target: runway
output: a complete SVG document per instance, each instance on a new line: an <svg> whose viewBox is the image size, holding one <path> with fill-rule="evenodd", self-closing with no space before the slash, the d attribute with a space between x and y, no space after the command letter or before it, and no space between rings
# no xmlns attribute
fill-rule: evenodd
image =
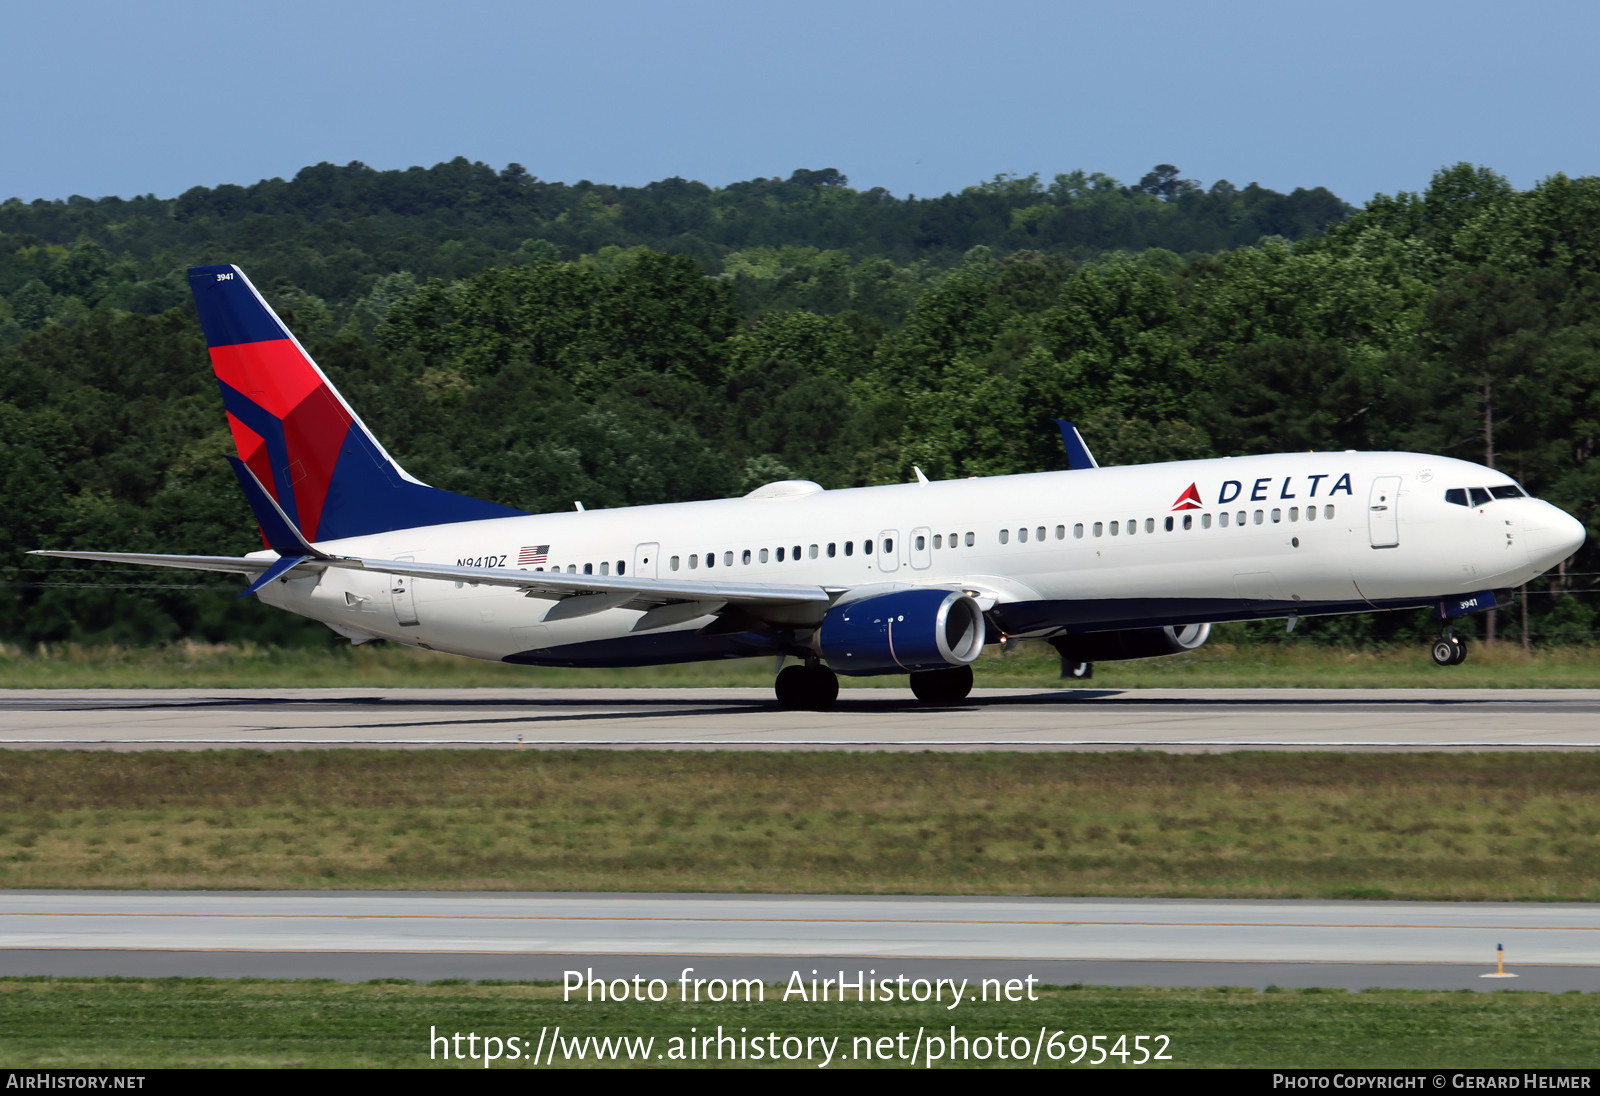
<svg viewBox="0 0 1600 1096"><path fill-rule="evenodd" d="M596 976L677 978L687 965L703 976L785 981L792 971L872 970L882 976L1033 977L1047 984L1303 985L1422 988L1600 990L1600 918L1586 905L869 897L278 892L0 892L0 973L167 975L561 979L565 970L595 968ZM1485 979L1502 943L1517 979Z"/></svg>
<svg viewBox="0 0 1600 1096"><path fill-rule="evenodd" d="M1375 750L1600 748L1600 690L981 689L966 703L939 707L919 704L902 689L845 689L837 707L827 712L780 711L766 689L338 689L244 690L0 690L0 747L117 749L379 747L766 749L990 749L1053 750L1131 748L1179 751L1321 748Z"/></svg>

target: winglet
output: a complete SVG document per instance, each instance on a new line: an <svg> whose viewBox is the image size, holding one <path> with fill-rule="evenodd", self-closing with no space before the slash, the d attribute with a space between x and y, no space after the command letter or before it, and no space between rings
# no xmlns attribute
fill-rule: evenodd
<svg viewBox="0 0 1600 1096"><path fill-rule="evenodd" d="M234 456L227 456L229 461L253 511L268 546L282 557L316 558L323 559L328 557L308 542L244 461Z"/></svg>
<svg viewBox="0 0 1600 1096"><path fill-rule="evenodd" d="M1068 460L1069 469L1074 470L1094 469L1099 467L1086 445L1075 425L1065 420L1052 419L1060 429Z"/></svg>

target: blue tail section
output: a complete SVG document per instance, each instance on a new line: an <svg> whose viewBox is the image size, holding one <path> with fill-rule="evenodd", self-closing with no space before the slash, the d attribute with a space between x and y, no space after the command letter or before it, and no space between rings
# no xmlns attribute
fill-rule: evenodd
<svg viewBox="0 0 1600 1096"><path fill-rule="evenodd" d="M410 477L386 452L240 270L232 265L191 268L189 277L240 460L306 541L324 541L401 529L520 515L522 511L433 488ZM263 522L263 532L272 548L273 532Z"/></svg>

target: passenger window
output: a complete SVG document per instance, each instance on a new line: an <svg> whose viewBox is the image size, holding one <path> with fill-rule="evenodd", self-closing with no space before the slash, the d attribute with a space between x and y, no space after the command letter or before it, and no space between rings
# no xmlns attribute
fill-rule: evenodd
<svg viewBox="0 0 1600 1096"><path fill-rule="evenodd" d="M731 550L723 552L723 566L732 566L734 561L734 555Z"/></svg>
<svg viewBox="0 0 1600 1096"><path fill-rule="evenodd" d="M1182 521L1183 530L1191 530L1193 527L1193 516L1190 514L1184 514Z"/></svg>
<svg viewBox="0 0 1600 1096"><path fill-rule="evenodd" d="M1115 536L1119 535L1120 527L1120 523L1117 521L1113 521L1109 523L1109 532L1111 536Z"/></svg>
<svg viewBox="0 0 1600 1096"><path fill-rule="evenodd" d="M1127 534L1131 536L1136 534L1138 529L1138 519L1129 519L1126 523Z"/></svg>
<svg viewBox="0 0 1600 1096"><path fill-rule="evenodd" d="M785 562L785 548L781 546L776 549L776 562Z"/></svg>
<svg viewBox="0 0 1600 1096"><path fill-rule="evenodd" d="M933 540L933 546L935 549L942 548L943 544L942 545L943 537L939 534L935 534ZM919 536L918 543L918 547L921 548L921 539Z"/></svg>
<svg viewBox="0 0 1600 1096"><path fill-rule="evenodd" d="M583 569L583 573L586 575L592 575L594 571L592 563L585 563Z"/></svg>
<svg viewBox="0 0 1600 1096"><path fill-rule="evenodd" d="M1282 511L1275 507L1271 512L1271 519L1273 523L1280 523L1282 519Z"/></svg>
<svg viewBox="0 0 1600 1096"><path fill-rule="evenodd" d="M828 558L835 558L837 553L836 542L829 542L826 549L826 554Z"/></svg>
<svg viewBox="0 0 1600 1096"><path fill-rule="evenodd" d="M924 551L927 547L926 537L922 535L918 535L915 540L914 545L914 549L918 551ZM892 551L892 540L885 540L885 551L888 552Z"/></svg>
<svg viewBox="0 0 1600 1096"><path fill-rule="evenodd" d="M1299 507L1290 507L1288 511L1289 520L1292 522L1299 522Z"/></svg>
<svg viewBox="0 0 1600 1096"><path fill-rule="evenodd" d="M1046 538L1046 528L1041 526L1036 529L1036 540L1043 542Z"/></svg>
<svg viewBox="0 0 1600 1096"><path fill-rule="evenodd" d="M1075 539L1082 539L1084 535L1084 525L1081 523L1076 523L1073 530Z"/></svg>
<svg viewBox="0 0 1600 1096"><path fill-rule="evenodd" d="M863 542L863 554L869 555L873 553L873 541L869 539Z"/></svg>
<svg viewBox="0 0 1600 1096"><path fill-rule="evenodd" d="M883 541L882 550L884 554L892 554L894 550L894 543L892 539L887 538ZM922 546L923 538L919 537L918 544L919 550Z"/></svg>
<svg viewBox="0 0 1600 1096"><path fill-rule="evenodd" d="M1504 499L1524 497L1525 493L1517 485L1502 485L1489 488L1492 496L1496 499Z"/></svg>
<svg viewBox="0 0 1600 1096"><path fill-rule="evenodd" d="M764 563L768 562L769 552L767 548L761 548L758 555L759 562Z"/></svg>
<svg viewBox="0 0 1600 1096"><path fill-rule="evenodd" d="M1019 543L1026 543L1029 538L1029 532L1027 528L1020 528L1018 531L1018 539Z"/></svg>
<svg viewBox="0 0 1600 1096"><path fill-rule="evenodd" d="M792 559L795 561L799 561L802 557L801 545L794 545L792 551ZM813 546L812 551L813 557L815 554L815 546Z"/></svg>
<svg viewBox="0 0 1600 1096"><path fill-rule="evenodd" d="M697 569L699 564L699 555L697 554L692 554L687 557L688 565L689 569Z"/></svg>
<svg viewBox="0 0 1600 1096"><path fill-rule="evenodd" d="M964 542L966 546L970 547L974 545L975 541L975 535L972 531L968 531L965 535Z"/></svg>
<svg viewBox="0 0 1600 1096"><path fill-rule="evenodd" d="M707 552L705 559L707 569L715 567L716 554Z"/></svg>
<svg viewBox="0 0 1600 1096"><path fill-rule="evenodd" d="M1262 524L1264 520L1264 513L1261 509L1254 511L1254 523L1258 525Z"/></svg>
<svg viewBox="0 0 1600 1096"><path fill-rule="evenodd" d="M1055 528L1055 537L1057 540L1061 540L1065 539L1066 526L1062 525L1057 525Z"/></svg>
<svg viewBox="0 0 1600 1096"><path fill-rule="evenodd" d="M1220 528L1227 528L1230 523L1230 515L1226 512L1221 512L1218 516L1218 523Z"/></svg>
<svg viewBox="0 0 1600 1096"><path fill-rule="evenodd" d="M1098 537L1103 536L1103 523L1099 522L1093 523L1093 536Z"/></svg>
<svg viewBox="0 0 1600 1096"><path fill-rule="evenodd" d="M1470 489L1470 497L1472 506L1479 506L1487 504L1492 499L1488 491L1480 487L1475 487Z"/></svg>
<svg viewBox="0 0 1600 1096"><path fill-rule="evenodd" d="M1146 518L1144 525L1144 531L1147 533L1153 533L1155 528L1155 523L1153 518Z"/></svg>
<svg viewBox="0 0 1600 1096"><path fill-rule="evenodd" d="M1324 519L1331 520L1335 514L1335 507L1331 504L1327 504L1324 508L1323 515Z"/></svg>
<svg viewBox="0 0 1600 1096"><path fill-rule="evenodd" d="M567 574L577 574L577 564L568 564L567 567Z"/></svg>
<svg viewBox="0 0 1600 1096"><path fill-rule="evenodd" d="M808 551L808 557L812 559L818 558L819 550L819 546L816 544L810 544Z"/></svg>
<svg viewBox="0 0 1600 1096"><path fill-rule="evenodd" d="M1001 529L998 535L999 543L1003 545L1009 542L1009 529Z"/></svg>
<svg viewBox="0 0 1600 1096"><path fill-rule="evenodd" d="M609 575L610 569L609 562L602 562L600 565L600 573L602 576Z"/></svg>
<svg viewBox="0 0 1600 1096"><path fill-rule="evenodd" d="M626 565L624 561L618 560L616 567L616 572L619 576L625 574Z"/></svg>
<svg viewBox="0 0 1600 1096"><path fill-rule="evenodd" d="M1315 521L1317 516L1317 510L1315 506L1307 506L1305 513L1305 520L1310 521Z"/></svg>
<svg viewBox="0 0 1600 1096"><path fill-rule="evenodd" d="M1201 522L1202 528L1209 529L1212 524L1212 516L1208 513L1206 513L1201 516Z"/></svg>
<svg viewBox="0 0 1600 1096"><path fill-rule="evenodd" d="M1238 526L1244 526L1247 522L1247 514L1243 511L1237 512L1235 521Z"/></svg>
<svg viewBox="0 0 1600 1096"><path fill-rule="evenodd" d="M1174 520L1172 516L1167 516L1164 520L1164 527L1165 531L1170 532L1174 530Z"/></svg>

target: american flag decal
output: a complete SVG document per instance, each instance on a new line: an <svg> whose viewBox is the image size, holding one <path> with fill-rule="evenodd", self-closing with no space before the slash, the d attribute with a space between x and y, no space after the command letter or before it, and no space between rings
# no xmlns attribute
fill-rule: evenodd
<svg viewBox="0 0 1600 1096"><path fill-rule="evenodd" d="M537 565L547 563L549 545L539 545L537 546L524 546L519 550L518 561L519 565Z"/></svg>

